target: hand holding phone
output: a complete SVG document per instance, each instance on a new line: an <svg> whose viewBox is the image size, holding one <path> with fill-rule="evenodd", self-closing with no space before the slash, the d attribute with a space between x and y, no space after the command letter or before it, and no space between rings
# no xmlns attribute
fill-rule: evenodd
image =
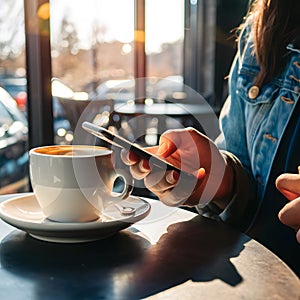
<svg viewBox="0 0 300 300"><path fill-rule="evenodd" d="M194 175L183 171L177 167L162 159L154 154L148 152L142 148L142 147L135 143L133 143L122 137L113 133L105 128L89 122L83 122L82 126L86 131L107 142L112 145L116 145L122 148L132 151L140 157L149 161L155 166L165 170L174 170L181 174L185 174L186 176L190 176L195 177Z"/></svg>

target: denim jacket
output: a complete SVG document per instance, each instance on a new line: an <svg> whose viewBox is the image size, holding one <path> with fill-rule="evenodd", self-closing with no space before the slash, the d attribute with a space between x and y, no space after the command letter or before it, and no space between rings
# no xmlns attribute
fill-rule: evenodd
<svg viewBox="0 0 300 300"><path fill-rule="evenodd" d="M220 116L220 125L221 133L216 142L218 146L224 153L226 159L230 160L235 172L235 195L226 208L222 211L218 211L214 205L205 209L198 208L200 213L210 216L217 212L219 218L226 222L237 226L261 242L295 267L295 260L298 260L300 247L296 240L293 230L280 223L277 216L278 210L286 203L272 199L275 194L278 199L280 194L275 187L274 165L279 160L288 160L289 151L278 151L292 146L287 133L294 121L299 122L299 106L295 110L300 94L300 46L291 44L287 46L287 63L284 71L270 82L259 89L254 84L254 79L260 70L253 49L253 36L250 26L246 26L243 31L238 46L238 50L230 72L229 87L229 95L222 109ZM294 169L297 173L297 164ZM300 268L298 264L295 268Z"/></svg>
<svg viewBox="0 0 300 300"><path fill-rule="evenodd" d="M259 200L263 198L269 177L273 161L279 145L300 95L300 50L295 48L291 43L288 47L288 62L284 71L278 76L259 90L253 85L253 81L259 70L259 66L253 53L253 38L252 33L247 26L240 40L237 54L232 67L231 72L229 86L229 96L225 103L220 115L221 136L217 139L217 143L220 148L229 151L237 157L248 172L253 175L256 183Z"/></svg>
<svg viewBox="0 0 300 300"><path fill-rule="evenodd" d="M225 159L233 166L235 174L235 195L225 209L221 211L212 201L206 207L196 206L199 213L208 217L219 218L226 222L236 226L245 231L249 231L252 227L263 201L270 178L272 166L276 155L287 128L288 124L292 117L294 111L300 95L300 47L292 44L287 46L287 63L284 71L270 82L259 89L254 84L254 80L259 71L259 66L253 50L253 36L250 25L244 27L238 46L238 50L230 71L229 84L229 95L223 106L220 116L220 124L221 134L216 140L217 146L223 151ZM291 145L286 145L287 149Z"/></svg>

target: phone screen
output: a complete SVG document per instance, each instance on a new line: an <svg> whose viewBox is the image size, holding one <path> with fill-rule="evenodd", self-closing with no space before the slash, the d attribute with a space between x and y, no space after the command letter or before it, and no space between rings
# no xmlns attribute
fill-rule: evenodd
<svg viewBox="0 0 300 300"><path fill-rule="evenodd" d="M188 174L177 167L173 165L153 154L148 152L136 143L133 143L122 137L113 133L105 128L89 122L83 122L82 127L88 132L109 143L112 145L116 145L126 149L132 151L140 157L149 160L152 164L165 170L174 170L180 173L184 173L189 176L193 176L192 174Z"/></svg>

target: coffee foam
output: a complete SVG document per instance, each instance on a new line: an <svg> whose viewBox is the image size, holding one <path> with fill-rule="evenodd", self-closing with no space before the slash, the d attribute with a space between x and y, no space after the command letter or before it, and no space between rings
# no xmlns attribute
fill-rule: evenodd
<svg viewBox="0 0 300 300"><path fill-rule="evenodd" d="M37 153L45 155L64 156L88 156L103 155L108 154L111 152L108 148L91 146L50 146L48 147L38 148L33 151Z"/></svg>

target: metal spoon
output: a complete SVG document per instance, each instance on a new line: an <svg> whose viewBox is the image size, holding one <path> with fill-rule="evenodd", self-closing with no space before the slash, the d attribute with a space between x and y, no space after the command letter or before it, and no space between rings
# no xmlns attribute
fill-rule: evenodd
<svg viewBox="0 0 300 300"><path fill-rule="evenodd" d="M131 207L127 206L123 206L118 204L114 204L115 207L119 210L122 215L131 215L135 213L136 212L136 208Z"/></svg>

